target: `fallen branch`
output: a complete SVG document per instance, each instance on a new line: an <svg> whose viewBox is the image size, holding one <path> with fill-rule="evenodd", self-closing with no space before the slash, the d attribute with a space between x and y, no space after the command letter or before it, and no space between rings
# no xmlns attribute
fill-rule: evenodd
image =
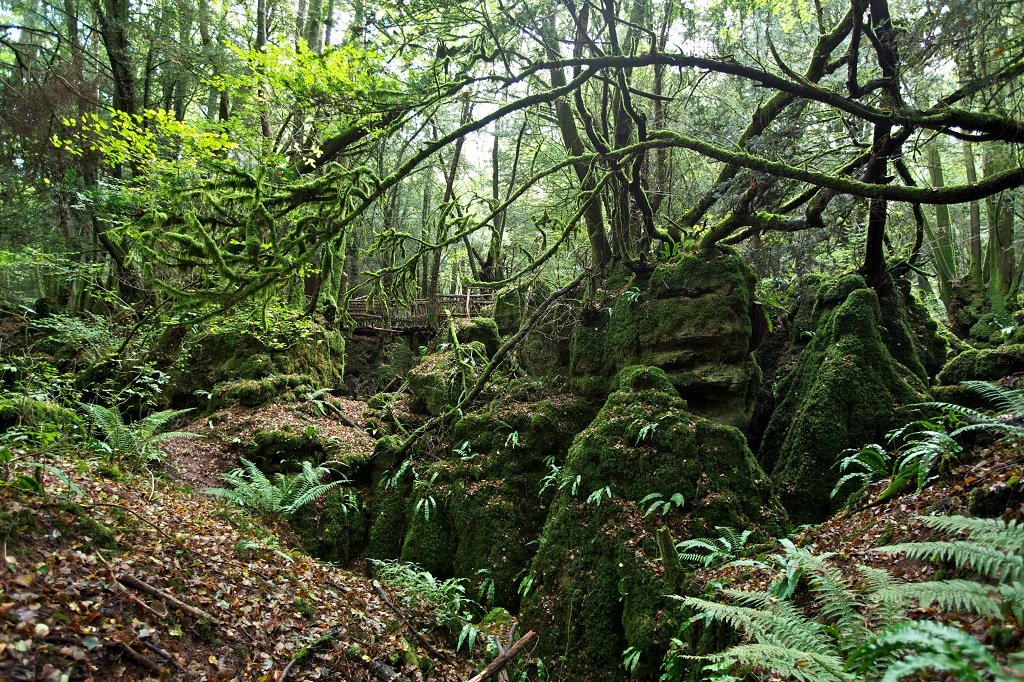
<svg viewBox="0 0 1024 682"><path fill-rule="evenodd" d="M505 652L496 657L482 672L466 681L467 682L482 682L503 669L511 660L515 658L530 641L536 636L535 632L531 630Z"/></svg>
<svg viewBox="0 0 1024 682"><path fill-rule="evenodd" d="M128 645L118 640L114 640L118 647L130 660L138 666L146 669L159 675L163 672L163 667L158 664L147 657L137 652Z"/></svg>
<svg viewBox="0 0 1024 682"><path fill-rule="evenodd" d="M432 655L446 662L451 661L445 654L437 649L428 641L414 628L401 610L395 605L391 601L387 594L377 581L373 581L373 587L376 592L382 599L387 606L398 616L402 623L419 643Z"/></svg>
<svg viewBox="0 0 1024 682"><path fill-rule="evenodd" d="M106 568L111 581L109 589L117 591L145 611L153 615L159 620L166 618L167 613L161 614L147 604L133 595L120 583L115 575L111 566L97 550L94 554Z"/></svg>
<svg viewBox="0 0 1024 682"><path fill-rule="evenodd" d="M154 597L159 598L182 611L191 615L197 618L206 619L218 625L224 625L223 621L203 610L185 603L164 591L151 586L144 582L128 574L123 574L116 579L122 584Z"/></svg>
<svg viewBox="0 0 1024 682"><path fill-rule="evenodd" d="M182 668L175 658L170 654L161 648L150 642L141 639L137 641L146 648L164 660L178 672L182 672Z"/></svg>

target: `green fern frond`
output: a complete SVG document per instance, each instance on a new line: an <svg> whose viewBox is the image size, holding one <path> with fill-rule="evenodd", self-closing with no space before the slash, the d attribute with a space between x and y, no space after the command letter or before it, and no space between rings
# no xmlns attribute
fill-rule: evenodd
<svg viewBox="0 0 1024 682"><path fill-rule="evenodd" d="M968 568L985 577L1003 582L1024 579L1024 556L1019 555L971 541L936 541L934 542L906 543L877 548L877 551L888 554L902 553L913 559L937 560L950 562L960 569Z"/></svg>
<svg viewBox="0 0 1024 682"><path fill-rule="evenodd" d="M1024 416L1024 391L1017 389L1012 389L995 382L973 380L961 382L960 386L972 391L999 412L1014 417Z"/></svg>
<svg viewBox="0 0 1024 682"><path fill-rule="evenodd" d="M844 671L843 662L838 656L807 651L771 644L751 643L734 646L723 652L707 656L708 660L719 661L734 661L744 667L769 670L784 678L810 682L856 682L861 679Z"/></svg>
<svg viewBox="0 0 1024 682"><path fill-rule="evenodd" d="M975 638L956 628L942 623L930 621L907 621L880 633L867 642L850 656L847 662L847 670L865 672L876 667L879 662L888 663L882 682L897 682L905 677L927 671L952 673L960 681L991 679L1002 681L1016 678L1006 676L993 655ZM975 666L980 667L987 675L983 675Z"/></svg>
<svg viewBox="0 0 1024 682"><path fill-rule="evenodd" d="M935 603L941 611L956 611L973 613L989 618L998 618L1002 612L1001 601L993 596L997 593L990 587L971 580L952 579L947 580L891 585L875 593L874 597L879 603L894 605L905 606L917 601L925 610Z"/></svg>
<svg viewBox="0 0 1024 682"><path fill-rule="evenodd" d="M193 411L193 407L188 409L172 410L165 410L153 413L136 422L132 426L134 431L138 437L145 439L151 438L168 425L183 416Z"/></svg>
<svg viewBox="0 0 1024 682"><path fill-rule="evenodd" d="M101 433L107 443L114 452L120 452L131 449L134 443L130 433L120 414L116 409L108 408L94 404L84 404L85 408L91 417L94 424Z"/></svg>
<svg viewBox="0 0 1024 682"><path fill-rule="evenodd" d="M966 533L975 541L1003 550L1020 552L1024 545L1024 525L1018 524L1015 518L1008 522L998 518L982 518L958 516L924 516L919 519L933 529L952 534L957 533Z"/></svg>

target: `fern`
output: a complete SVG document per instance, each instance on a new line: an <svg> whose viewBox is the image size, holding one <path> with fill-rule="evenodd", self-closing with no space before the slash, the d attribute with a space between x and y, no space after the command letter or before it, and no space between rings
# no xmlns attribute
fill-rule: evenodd
<svg viewBox="0 0 1024 682"><path fill-rule="evenodd" d="M876 549L885 554L901 553L913 558L951 563L959 571L969 570L989 580L996 581L1001 585L991 586L968 580L950 580L932 581L905 586L891 585L879 591L879 601L891 603L918 598L925 607L934 602L944 609L967 611L994 618L1007 609L1019 623L1024 613L1024 528L1013 521L1007 522L1000 519L980 519L957 516L944 517L931 516L920 518L928 526L946 533L967 533L969 539L896 544Z"/></svg>
<svg viewBox="0 0 1024 682"><path fill-rule="evenodd" d="M791 676L801 680L829 681L836 680L856 680L843 671L843 659L824 626L803 615L788 601L774 599L769 593L756 593L733 591L732 595L755 606L735 606L692 597L682 598L684 604L705 614L709 619L724 622L752 639L753 643L737 645L723 652L707 656L708 661L732 661L737 665L765 668L784 676Z"/></svg>
<svg viewBox="0 0 1024 682"><path fill-rule="evenodd" d="M906 543L877 548L882 553L902 553L913 559L923 559L950 562L959 568L968 568L986 577L1001 581L1020 580L1024 575L1024 556L971 541L936 541L932 542Z"/></svg>
<svg viewBox="0 0 1024 682"><path fill-rule="evenodd" d="M1019 675L1008 675L984 645L968 634L952 626L932 621L907 621L880 633L850 655L846 668L863 674L872 669L880 662L888 663L882 682L896 682L910 675L918 676L925 671L949 673L962 682L989 680L1000 682L1020 679Z"/></svg>
<svg viewBox="0 0 1024 682"><path fill-rule="evenodd" d="M717 538L697 538L685 540L676 544L676 549L679 553L679 560L708 567L732 560L745 546L751 534L750 529L740 532L733 528L715 526L721 535Z"/></svg>
<svg viewBox="0 0 1024 682"><path fill-rule="evenodd" d="M174 410L166 410L154 413L131 424L126 424L118 410L94 404L84 404L83 406L90 416L96 428L103 436L104 441L111 457L122 460L127 464L135 466L162 461L163 456L156 444L163 441L176 438L201 438L198 434L178 431L160 432L169 424L192 411L192 409Z"/></svg>
<svg viewBox="0 0 1024 682"><path fill-rule="evenodd" d="M274 515L291 516L336 488L349 482L345 477L329 482L322 481L331 472L327 467L315 466L308 461L302 462L300 472L293 474L276 473L273 481L252 462L243 457L242 466L226 473L221 478L231 487L223 488L207 488L205 492L210 495L253 510ZM350 494L344 503L347 507L355 507L354 499Z"/></svg>
<svg viewBox="0 0 1024 682"><path fill-rule="evenodd" d="M858 566L860 580L853 584L826 555L818 555L782 539L782 550L764 560L749 560L734 563L775 569L779 577L769 591L720 590L730 604L692 597L675 598L704 615L705 620L726 623L744 636L744 643L705 657L686 657L670 652L669 656L710 661L704 672L715 673L714 679L736 679L745 672L770 672L782 678L802 680L880 680L891 682L925 673L949 673L961 680L1020 680L1019 670L1001 667L991 652L971 635L939 622L908 620L904 610L916 602L923 608L975 613L995 621L1010 616L1018 623L1024 614L1024 589L1021 534L1024 529L1014 522L956 517L925 517L924 522L936 530L967 534L969 539L901 544L878 549L886 554L901 553L913 558L949 561L959 570L971 570L998 585L963 579L904 584L882 569ZM798 609L790 600L799 585L805 585L812 599L808 606ZM1019 652L1008 657L1012 666L1023 655ZM667 669L675 665L666 659Z"/></svg>

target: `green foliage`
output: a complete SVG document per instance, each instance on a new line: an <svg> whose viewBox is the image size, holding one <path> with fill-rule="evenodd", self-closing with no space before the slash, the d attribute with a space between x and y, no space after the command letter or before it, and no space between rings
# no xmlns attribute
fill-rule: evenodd
<svg viewBox="0 0 1024 682"><path fill-rule="evenodd" d="M344 477L328 482L323 481L332 472L326 466L314 466L308 461L302 462L300 472L292 474L276 473L271 480L252 461L242 458L242 466L222 475L222 479L232 487L228 488L206 488L206 493L234 504L272 515L291 516L336 488L349 482ZM354 497L350 496L347 501L354 512L358 506Z"/></svg>
<svg viewBox="0 0 1024 682"><path fill-rule="evenodd" d="M199 438L197 434L177 431L161 432L162 428L193 410L166 410L154 413L130 424L126 424L118 409L92 404L87 404L83 406L92 419L94 427L102 434L104 440L99 445L111 462L116 461L132 467L143 466L161 462L164 456L157 446L162 441L178 438Z"/></svg>
<svg viewBox="0 0 1024 682"><path fill-rule="evenodd" d="M685 497L680 493L674 493L667 500L662 493L655 492L647 495L639 501L640 506L648 505L646 510L644 516L649 516L653 513L660 510L661 516L665 516L673 508L681 509L685 503Z"/></svg>
<svg viewBox="0 0 1024 682"><path fill-rule="evenodd" d="M847 450L837 466L842 475L831 492L833 498L851 481L869 482L884 477L891 479L889 485L876 497L876 501L884 501L912 484L918 492L964 453L964 448L958 439L966 435L982 433L999 437L1024 437L1024 391L985 381L961 382L961 387L976 394L994 409L985 411L947 402L927 402L910 405L906 408L932 412L930 416L912 421L890 432L887 436L893 454L877 443L858 449ZM856 466L859 471L847 471Z"/></svg>
<svg viewBox="0 0 1024 682"><path fill-rule="evenodd" d="M743 550L751 534L750 529L740 532L733 528L716 526L716 530L720 532L720 536L716 538L697 538L685 540L675 544L675 548L681 561L698 564L708 567L731 561Z"/></svg>
<svg viewBox="0 0 1024 682"><path fill-rule="evenodd" d="M704 621L726 623L743 635L745 641L724 651L701 657L688 657L673 649L665 663L666 671L678 667L678 658L706 661L705 672L711 680L734 680L751 671L768 671L782 677L815 682L878 680L892 682L925 673L950 673L962 680L1018 680L1024 669L1012 667L1002 665L984 645L969 634L950 625L928 620L909 621L906 612L912 606L977 614L990 619L1017 622L1024 613L1024 527L997 519L976 519L960 517L926 517L921 520L938 531L967 534L969 539L899 544L878 549L882 553L949 562L958 571L971 571L982 580L963 578L912 583L899 583L885 570L858 566L859 580L850 580L827 555L818 555L782 540L782 551L757 564L774 569L777 578L769 592L722 589L728 603L693 597L676 598L702 615ZM800 587L807 589L799 608L792 600Z"/></svg>
<svg viewBox="0 0 1024 682"><path fill-rule="evenodd" d="M466 580L462 578L437 579L429 572L414 564L392 561L370 560L376 578L400 591L402 604L410 609L427 608L437 622L449 629L454 638L458 632L458 646L475 642L475 630L471 627L474 614L480 611L477 603L466 594Z"/></svg>

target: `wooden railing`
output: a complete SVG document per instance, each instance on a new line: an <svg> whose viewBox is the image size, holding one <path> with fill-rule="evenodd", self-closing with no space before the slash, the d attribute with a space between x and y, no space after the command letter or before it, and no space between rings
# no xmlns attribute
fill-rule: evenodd
<svg viewBox="0 0 1024 682"><path fill-rule="evenodd" d="M494 302L493 291L467 291L462 294L439 294L431 299L416 299L404 305L395 305L386 310L377 300L371 303L364 297L350 299L348 306L348 314L356 321L356 331L389 332L431 331L446 318L445 311L449 311L453 317L462 318L482 316Z"/></svg>

